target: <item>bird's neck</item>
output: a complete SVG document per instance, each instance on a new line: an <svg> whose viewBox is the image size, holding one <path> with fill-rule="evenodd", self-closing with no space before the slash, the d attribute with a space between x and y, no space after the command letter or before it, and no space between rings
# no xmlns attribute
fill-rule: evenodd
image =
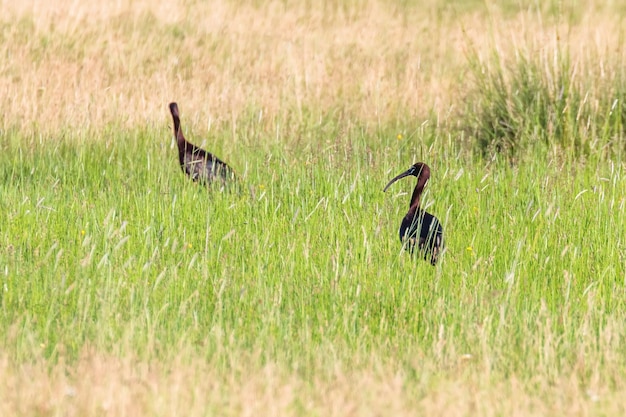
<svg viewBox="0 0 626 417"><path fill-rule="evenodd" d="M414 189L411 199L410 206L410 210L415 211L419 208L422 192L423 194L424 185L418 182L417 186Z"/></svg>
<svg viewBox="0 0 626 417"><path fill-rule="evenodd" d="M174 127L177 144L178 144L179 148L183 147L184 149L186 140L184 136L181 128L180 121L178 118L174 118Z"/></svg>
<svg viewBox="0 0 626 417"><path fill-rule="evenodd" d="M428 174L421 173L418 177L417 183L414 189L411 199L410 205L410 209L414 212L418 210L420 206L420 202L423 191L426 184L429 178Z"/></svg>

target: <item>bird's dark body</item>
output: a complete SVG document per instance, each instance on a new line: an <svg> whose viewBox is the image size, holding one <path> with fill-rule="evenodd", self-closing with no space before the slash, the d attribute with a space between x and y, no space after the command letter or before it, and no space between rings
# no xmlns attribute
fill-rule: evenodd
<svg viewBox="0 0 626 417"><path fill-rule="evenodd" d="M397 176L390 181L385 188L384 191L392 184L399 179L409 176L413 176L417 177L417 182L412 195L409 209L400 226L399 235L401 241L409 252L414 253L416 246L419 253L434 266L437 262L440 254L444 247L443 238L443 228L439 220L433 215L420 208L420 199L424 188L430 177L430 168L425 164L420 162L413 165L406 171Z"/></svg>
<svg viewBox="0 0 626 417"><path fill-rule="evenodd" d="M206 182L211 182L217 179L222 181L226 181L230 179L232 175L232 171L228 165L224 162L210 153L189 143L188 143L181 149L179 149L179 161L182 169L193 181Z"/></svg>
<svg viewBox="0 0 626 417"><path fill-rule="evenodd" d="M419 209L417 211L408 213L404 218L401 224L399 232L400 241L406 244L406 249L412 253L414 253L416 245L420 254L423 254L424 259L435 265L439 254L443 247L443 227L437 218L433 215L423 210Z"/></svg>
<svg viewBox="0 0 626 417"><path fill-rule="evenodd" d="M177 143L179 154L179 162L182 170L186 174L194 181L205 183L212 183L216 180L225 183L234 177L234 172L226 163L210 153L194 145L186 140L181 129L178 107L176 103L169 103L170 110L174 123L174 132Z"/></svg>

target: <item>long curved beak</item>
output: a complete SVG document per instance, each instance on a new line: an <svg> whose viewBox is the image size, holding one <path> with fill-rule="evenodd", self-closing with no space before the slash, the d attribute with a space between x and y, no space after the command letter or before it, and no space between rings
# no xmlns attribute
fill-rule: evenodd
<svg viewBox="0 0 626 417"><path fill-rule="evenodd" d="M383 191L386 192L389 187L395 182L405 177L412 175L412 168L411 168L406 171L402 173L390 180L388 184L385 187Z"/></svg>

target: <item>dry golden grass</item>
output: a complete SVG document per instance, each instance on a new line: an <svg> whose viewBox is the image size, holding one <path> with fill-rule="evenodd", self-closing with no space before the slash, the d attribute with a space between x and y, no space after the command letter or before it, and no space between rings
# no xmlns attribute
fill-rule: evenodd
<svg viewBox="0 0 626 417"><path fill-rule="evenodd" d="M0 362L0 414L8 416L34 415L51 416L126 416L131 415L186 416L220 415L227 416L282 416L321 415L331 417L392 415L397 416L422 415L471 416L623 415L626 410L623 400L626 390L622 378L614 388L599 374L592 375L583 388L578 375L562 376L550 381L543 375L525 382L513 376L505 380L493 380L485 372L477 372L470 359L460 359L454 369L442 371L425 364L420 366L418 381L413 381L393 364L371 363L367 369L352 369L339 363L326 372L307 379L274 363L261 365L256 361L243 358L233 365L229 373L220 372L205 361L193 359L187 351L170 363L154 362L104 355L87 349L76 364L69 365L62 363L51 365L43 361L15 365L4 356Z"/></svg>
<svg viewBox="0 0 626 417"><path fill-rule="evenodd" d="M532 338L538 345L528 359L529 365L537 374L493 372L491 363L502 350L492 344L494 338L477 328L477 348L474 355L464 354L453 338L440 331L439 340L412 359L397 360L388 352L355 353L348 363L332 354L342 347L322 342L315 363L294 370L286 361L270 360L263 353L219 348L211 358L204 357L197 348L183 344L173 356L157 359L129 354L133 349L121 340L116 353L105 353L95 348L84 347L77 360L66 363L63 353L54 361L43 359L36 345L31 349L34 354L31 360L17 361L5 352L0 353L0 416L126 416L130 415L185 416L191 417L208 415L247 416L267 415L278 416L320 415L332 417L392 415L396 416L431 415L452 416L555 416L624 415L625 409L626 382L622 367L623 323L609 317L597 338L587 336L596 330L586 319L576 333L581 336L569 346L579 358L575 366L563 365L557 357L565 342L555 339L554 325L547 317L536 319L545 323Z"/></svg>
<svg viewBox="0 0 626 417"><path fill-rule="evenodd" d="M296 121L305 111L336 113L371 124L409 118L426 119L432 112L443 118L460 102L466 89L467 51L471 48L487 55L495 49L505 58L525 49L548 55L554 52L556 43L571 44L573 55L602 69L596 58L625 53L618 42L624 32L612 9L578 5L576 18L564 23L560 17L545 17L533 10L508 15L495 6L463 10L433 1L417 6L398 6L386 1L346 3L327 1L315 7L304 2L193 2L79 2L64 0L50 4L32 1L3 3L0 85L4 125L52 132L64 126L75 129L98 128L111 123L122 126L162 123L167 117L167 102L179 100L185 119L232 122L254 111L271 129L278 119Z"/></svg>

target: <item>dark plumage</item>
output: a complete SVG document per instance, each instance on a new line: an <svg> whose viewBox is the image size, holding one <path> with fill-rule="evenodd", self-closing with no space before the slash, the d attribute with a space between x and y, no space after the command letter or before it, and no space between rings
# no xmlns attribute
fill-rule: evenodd
<svg viewBox="0 0 626 417"><path fill-rule="evenodd" d="M410 167L408 170L398 175L389 182L384 189L385 192L390 185L402 178L409 176L413 176L417 177L417 183L412 195L409 211L403 219L400 228L400 238L401 242L405 243L408 250L413 254L416 243L425 260L430 260L431 265L435 265L443 248L443 229L440 222L436 217L420 208L420 199L426 184L430 177L430 169L426 164L419 162ZM419 241L417 239L419 231Z"/></svg>
<svg viewBox="0 0 626 417"><path fill-rule="evenodd" d="M208 184L218 180L224 183L234 178L234 172L227 164L212 154L192 144L186 140L181 129L179 112L177 103L173 102L168 105L174 122L174 133L177 143L179 154L179 160L181 168L193 181L197 181Z"/></svg>

